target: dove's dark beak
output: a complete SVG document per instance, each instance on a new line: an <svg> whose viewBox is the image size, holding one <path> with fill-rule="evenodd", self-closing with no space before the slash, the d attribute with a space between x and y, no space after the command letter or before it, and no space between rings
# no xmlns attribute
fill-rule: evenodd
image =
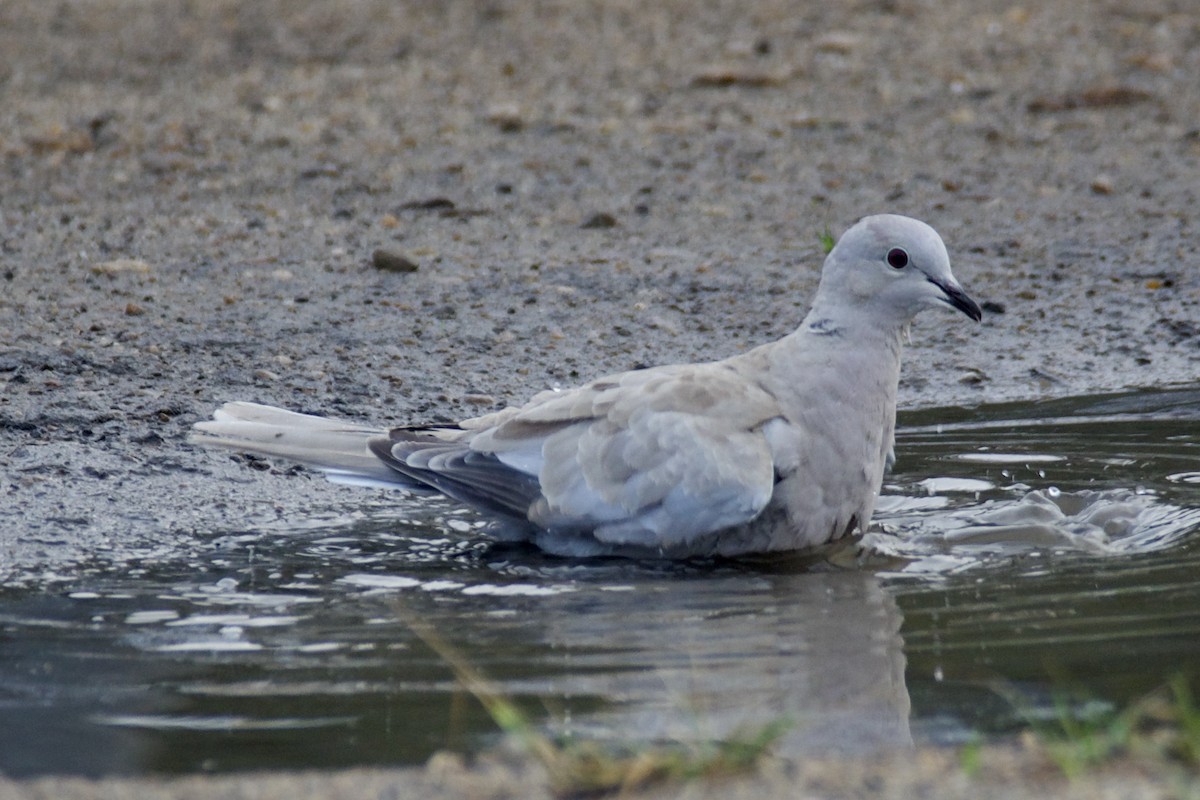
<svg viewBox="0 0 1200 800"><path fill-rule="evenodd" d="M982 311L978 304L966 294L964 290L955 283L945 283L930 279L944 294L943 301L952 307L961 311L978 323L982 318Z"/></svg>

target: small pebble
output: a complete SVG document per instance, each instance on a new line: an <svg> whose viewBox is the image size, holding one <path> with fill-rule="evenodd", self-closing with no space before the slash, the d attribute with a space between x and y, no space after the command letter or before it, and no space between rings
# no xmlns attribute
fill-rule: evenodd
<svg viewBox="0 0 1200 800"><path fill-rule="evenodd" d="M612 214L602 212L591 215L580 227L584 229L597 229L612 228L618 226L618 221Z"/></svg>
<svg viewBox="0 0 1200 800"><path fill-rule="evenodd" d="M1165 52L1153 52L1136 54L1128 59L1128 63L1139 68L1163 74L1169 73L1174 67L1174 63L1170 54Z"/></svg>
<svg viewBox="0 0 1200 800"><path fill-rule="evenodd" d="M526 126L519 107L514 103L496 103L489 108L487 114L487 121L506 133L513 133L518 132Z"/></svg>
<svg viewBox="0 0 1200 800"><path fill-rule="evenodd" d="M1101 174L1096 176L1090 184L1090 188L1094 193L1102 195L1109 195L1113 193L1114 189L1114 185L1113 181L1109 176Z"/></svg>
<svg viewBox="0 0 1200 800"><path fill-rule="evenodd" d="M447 198L438 196L426 199L407 202L401 205L399 209L406 210L416 210L445 212L454 210L456 205L453 201Z"/></svg>
<svg viewBox="0 0 1200 800"><path fill-rule="evenodd" d="M494 396L485 394L467 394L462 397L464 402L472 405L489 406L495 404L496 400Z"/></svg>
<svg viewBox="0 0 1200 800"><path fill-rule="evenodd" d="M27 137L25 141L34 154L41 155L60 152L79 154L90 152L95 149L95 140L89 131L77 127L68 129L60 125L55 125L42 133Z"/></svg>
<svg viewBox="0 0 1200 800"><path fill-rule="evenodd" d="M737 66L715 65L702 70L692 78L692 85L699 88L721 88L735 86L751 88L766 88L780 86L787 82L787 74L742 68Z"/></svg>
<svg viewBox="0 0 1200 800"><path fill-rule="evenodd" d="M1061 96L1042 96L1032 99L1027 105L1027 110L1033 113L1054 113L1084 108L1103 108L1124 107L1153 101L1157 99L1155 94L1135 87L1119 85L1115 86L1098 86Z"/></svg>
<svg viewBox="0 0 1200 800"><path fill-rule="evenodd" d="M400 273L411 273L419 270L419 264L402 254L382 249L376 249L372 256L372 265L377 269L385 271Z"/></svg>
<svg viewBox="0 0 1200 800"><path fill-rule="evenodd" d="M114 275L122 273L129 273L148 274L152 269L147 262L136 259L117 259L95 264L90 268L94 274L103 274Z"/></svg>

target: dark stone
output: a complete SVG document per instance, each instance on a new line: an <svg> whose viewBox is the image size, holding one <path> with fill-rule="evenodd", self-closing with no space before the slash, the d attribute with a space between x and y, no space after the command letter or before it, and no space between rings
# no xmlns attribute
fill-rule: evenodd
<svg viewBox="0 0 1200 800"><path fill-rule="evenodd" d="M419 265L404 255L383 249L376 249L372 256L372 265L377 269L384 271L400 273L410 273L419 270Z"/></svg>
<svg viewBox="0 0 1200 800"><path fill-rule="evenodd" d="M618 223L617 219L611 214L602 212L591 215L580 227L583 229L603 229L616 227Z"/></svg>

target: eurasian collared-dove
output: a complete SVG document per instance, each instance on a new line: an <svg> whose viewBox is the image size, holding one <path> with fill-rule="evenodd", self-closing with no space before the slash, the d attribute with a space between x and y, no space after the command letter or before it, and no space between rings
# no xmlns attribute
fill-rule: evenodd
<svg viewBox="0 0 1200 800"><path fill-rule="evenodd" d="M576 389L543 391L526 404L454 424L380 429L240 401L224 404L210 421L198 423L191 441L294 460L322 470L333 481L441 492L493 517L498 537L530 539L549 552L574 556L609 554L675 557L795 550L819 545L867 528L893 447L901 342L913 317L926 307L947 305L978 321L982 311L954 279L943 240L926 223L894 214L866 217L847 231L826 259L812 308L796 331L778 341L720 361L642 369L601 378Z"/></svg>

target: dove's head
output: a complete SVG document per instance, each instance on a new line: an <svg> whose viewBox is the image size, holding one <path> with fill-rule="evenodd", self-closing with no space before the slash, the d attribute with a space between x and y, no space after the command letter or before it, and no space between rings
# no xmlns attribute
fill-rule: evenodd
<svg viewBox="0 0 1200 800"><path fill-rule="evenodd" d="M980 308L965 292L952 274L948 255L943 241L933 228L919 220L897 215L886 214L863 218L844 234L830 253L823 269L817 304L847 305L868 313L879 322L904 325L923 309L934 306L948 306L959 310L976 321L983 317Z"/></svg>

